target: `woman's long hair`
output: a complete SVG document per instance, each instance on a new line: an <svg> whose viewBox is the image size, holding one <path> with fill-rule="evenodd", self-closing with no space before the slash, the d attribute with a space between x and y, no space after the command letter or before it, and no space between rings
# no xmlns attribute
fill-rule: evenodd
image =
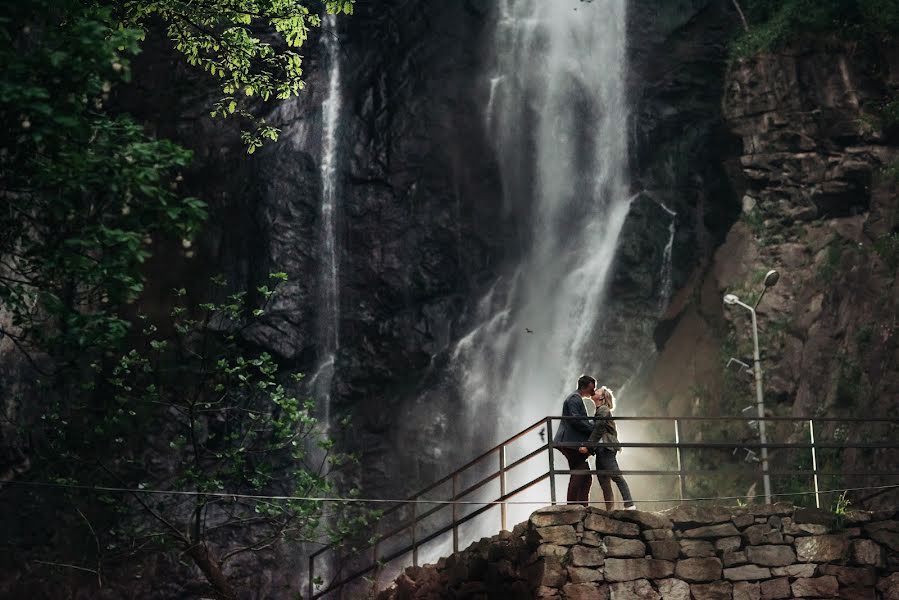
<svg viewBox="0 0 899 600"><path fill-rule="evenodd" d="M614 407L615 399L613 393L608 387L602 386L600 389L605 399L607 404L610 411L614 411Z"/></svg>

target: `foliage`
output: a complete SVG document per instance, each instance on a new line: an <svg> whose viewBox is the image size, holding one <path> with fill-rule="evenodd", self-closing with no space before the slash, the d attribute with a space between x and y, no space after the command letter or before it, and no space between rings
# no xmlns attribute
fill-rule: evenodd
<svg viewBox="0 0 899 600"><path fill-rule="evenodd" d="M68 360L89 347L106 347L120 341L128 326L117 314L119 305L132 301L142 289L141 263L146 260L153 237L163 233L189 239L205 216L204 203L178 193L175 179L190 160L190 153L171 142L152 140L129 118L109 115L102 109L113 83L129 78L128 57L137 51L139 30L110 27L111 14L107 8L85 6L75 1L38 0L11 5L0 21L0 58L5 66L0 86L0 119L7 134L0 148L0 194L3 198L0 220L0 301L10 314L12 328L2 332L23 348L36 345Z"/></svg>
<svg viewBox="0 0 899 600"><path fill-rule="evenodd" d="M313 498L337 495L333 475L356 458L336 452L314 417L314 402L297 400L287 389L303 377L295 373L282 373L272 356L265 352L248 352L237 342L240 331L253 324L266 308L249 309L242 293L232 294L220 303L208 302L191 308L184 302L185 290L176 290L178 300L165 327L158 327L143 318L144 328L133 347L118 358L101 382L105 393L50 414L44 421L50 454L65 458L54 469L57 480L81 482L86 475L93 481L126 488L177 490L188 494L148 496L137 491L128 496L107 496L108 509L119 512L120 525L102 541L117 548L141 548L140 552L172 552L190 557L222 598L236 597L225 568L232 559L289 540L337 541L368 526L377 515L342 504L332 508ZM259 291L268 303L278 287L261 286ZM286 279L282 273L271 274L275 283Z"/></svg>
<svg viewBox="0 0 899 600"><path fill-rule="evenodd" d="M877 253L894 273L899 266L899 233L894 232L885 235L877 239L874 244L874 248Z"/></svg>
<svg viewBox="0 0 899 600"><path fill-rule="evenodd" d="M749 56L782 47L803 34L830 35L852 41L866 41L874 39L894 39L899 33L899 5L893 0L749 0L743 3L750 28L732 44L731 53L736 58Z"/></svg>
<svg viewBox="0 0 899 600"><path fill-rule="evenodd" d="M126 26L144 28L151 18L158 17L166 24L167 35L175 47L191 65L197 66L220 80L221 97L215 104L212 115L222 117L237 115L248 118L255 128L244 132L243 137L250 153L260 146L263 139L277 139L278 130L254 115L243 99L257 96L265 101L272 97L286 99L298 94L303 87L302 56L296 51L308 38L310 27L321 26L321 17L305 4L291 0L208 0L197 2L186 0L129 0L122 5L121 18ZM355 0L328 0L323 3L328 14L351 14ZM269 30L277 34L275 43L270 41Z"/></svg>

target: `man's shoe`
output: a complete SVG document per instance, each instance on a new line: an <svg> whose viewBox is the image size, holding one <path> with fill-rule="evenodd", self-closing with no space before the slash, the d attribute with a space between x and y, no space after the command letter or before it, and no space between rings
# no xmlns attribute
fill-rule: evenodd
<svg viewBox="0 0 899 600"><path fill-rule="evenodd" d="M635 504L633 504L629 506L625 506L624 510L633 511L637 510L637 508Z"/></svg>

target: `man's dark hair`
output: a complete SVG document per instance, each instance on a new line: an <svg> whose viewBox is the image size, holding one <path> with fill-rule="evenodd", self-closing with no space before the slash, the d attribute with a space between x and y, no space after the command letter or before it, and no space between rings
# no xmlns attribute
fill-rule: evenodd
<svg viewBox="0 0 899 600"><path fill-rule="evenodd" d="M578 380L578 390L583 390L590 386L590 384L596 385L596 380L594 377L587 375L582 375Z"/></svg>

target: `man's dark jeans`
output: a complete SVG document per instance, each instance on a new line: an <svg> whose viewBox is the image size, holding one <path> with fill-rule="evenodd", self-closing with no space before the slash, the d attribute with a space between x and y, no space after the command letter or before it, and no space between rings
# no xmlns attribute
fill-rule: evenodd
<svg viewBox="0 0 899 600"><path fill-rule="evenodd" d="M580 503L586 506L588 505L590 488L592 483L592 477L590 473L583 474L571 474L568 486L567 495L567 499L568 503ZM589 455L579 453L577 447L559 447L558 449L566 458L569 464L569 470L582 470L586 471L590 470L589 464L586 462Z"/></svg>
<svg viewBox="0 0 899 600"><path fill-rule="evenodd" d="M614 498L611 484L612 480L616 483L623 499L625 508L634 504L628 485L620 471L615 451L601 448L597 450L596 457L596 471L607 471L611 474L597 474L597 478L603 493L607 510L612 510Z"/></svg>

